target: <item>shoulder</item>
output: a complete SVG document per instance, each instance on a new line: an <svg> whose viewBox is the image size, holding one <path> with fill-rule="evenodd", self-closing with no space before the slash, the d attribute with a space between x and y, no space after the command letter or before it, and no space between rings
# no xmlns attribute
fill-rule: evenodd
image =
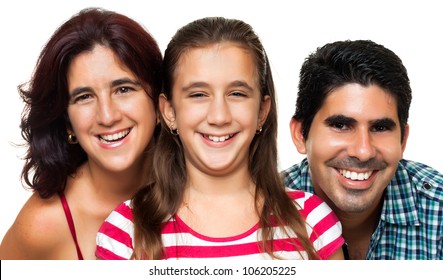
<svg viewBox="0 0 443 280"><path fill-rule="evenodd" d="M304 191L314 192L310 178L309 171L309 165L306 158L299 163L298 163L282 171L281 172L281 176L283 180L284 185L289 188L293 189L306 190Z"/></svg>
<svg viewBox="0 0 443 280"><path fill-rule="evenodd" d="M400 161L395 180L400 184L410 182L414 186L418 193L428 198L440 201L443 204L443 174L431 167L425 164L418 162L403 159Z"/></svg>
<svg viewBox="0 0 443 280"><path fill-rule="evenodd" d="M97 247L96 252L96 256L100 259L130 259L133 251L134 226L132 218L132 212L131 201L128 200L116 207L106 219L100 228L97 235L96 240Z"/></svg>
<svg viewBox="0 0 443 280"><path fill-rule="evenodd" d="M416 177L421 178L425 178L432 181L438 182L439 184L443 183L443 174L438 171L435 169L423 163L418 162L409 160L402 159L399 164L400 167L402 167L407 170L410 175Z"/></svg>
<svg viewBox="0 0 443 280"><path fill-rule="evenodd" d="M24 205L13 224L3 239L1 247L1 255L3 256L20 259L22 258L29 259L39 259L54 258L54 253L58 247L65 243L66 229L67 231L66 221L60 201L59 196L54 196L48 199L42 199L37 194L33 194Z"/></svg>
<svg viewBox="0 0 443 280"><path fill-rule="evenodd" d="M282 177L286 180L287 179L295 178L299 176L300 176L304 169L308 167L308 163L306 158L302 160L302 161L291 166L290 167L283 170L281 172Z"/></svg>
<svg viewBox="0 0 443 280"><path fill-rule="evenodd" d="M286 191L287 195L299 205L301 209L304 209L304 211L319 207L324 208L327 210L331 210L330 209L327 205L321 198L314 194L313 193L300 190L296 190L288 188L286 188Z"/></svg>
<svg viewBox="0 0 443 280"><path fill-rule="evenodd" d="M106 233L108 232L107 227L107 225L111 225L119 228L125 231L129 230L133 223L132 212L131 200L127 200L116 207L110 214L106 219L104 223L101 227L99 231L99 232Z"/></svg>
<svg viewBox="0 0 443 280"><path fill-rule="evenodd" d="M342 226L338 218L331 209L321 198L314 194L307 192L296 190L287 189L288 196L297 203L300 213L305 220L307 225L306 228L310 239L316 249L319 253L322 259L326 259L332 256L343 245L344 241L342 234Z"/></svg>

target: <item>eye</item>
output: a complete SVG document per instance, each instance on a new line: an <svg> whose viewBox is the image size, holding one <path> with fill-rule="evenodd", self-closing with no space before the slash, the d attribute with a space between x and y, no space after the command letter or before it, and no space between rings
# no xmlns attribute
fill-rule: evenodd
<svg viewBox="0 0 443 280"><path fill-rule="evenodd" d="M329 126L335 129L340 130L345 130L349 129L349 126L347 124L340 122L333 122L329 124Z"/></svg>
<svg viewBox="0 0 443 280"><path fill-rule="evenodd" d="M389 131L390 129L390 128L385 126L377 125L378 126L373 126L371 129L372 132L380 132Z"/></svg>
<svg viewBox="0 0 443 280"><path fill-rule="evenodd" d="M189 96L192 98L201 98L205 96L207 96L202 92L193 92L195 93L191 93Z"/></svg>
<svg viewBox="0 0 443 280"><path fill-rule="evenodd" d="M230 93L231 96L240 97L244 97L248 96L244 93L239 91L234 91Z"/></svg>
<svg viewBox="0 0 443 280"><path fill-rule="evenodd" d="M342 115L332 115L325 120L325 125L337 131L347 131L352 129L355 124L355 120L349 117Z"/></svg>
<svg viewBox="0 0 443 280"><path fill-rule="evenodd" d="M385 132L395 130L393 129L397 126L396 125L395 121L389 118L386 118L375 121L372 125L371 128L370 128L372 132Z"/></svg>
<svg viewBox="0 0 443 280"><path fill-rule="evenodd" d="M124 86L125 87L121 87L117 88L117 93L124 94L125 94L131 91L135 91L134 90L133 88Z"/></svg>
<svg viewBox="0 0 443 280"><path fill-rule="evenodd" d="M75 97L72 103L79 104L85 103L89 101L89 100L93 98L92 94L84 93L86 94L82 94L75 96Z"/></svg>

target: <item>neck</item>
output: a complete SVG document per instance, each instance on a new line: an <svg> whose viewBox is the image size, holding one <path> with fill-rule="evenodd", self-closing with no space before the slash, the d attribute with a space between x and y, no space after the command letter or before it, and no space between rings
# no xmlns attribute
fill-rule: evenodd
<svg viewBox="0 0 443 280"><path fill-rule="evenodd" d="M216 176L202 172L196 169L188 169L188 180L185 188L187 192L191 191L195 193L200 193L206 196L220 196L238 193L240 192L247 191L255 190L255 184L253 184L247 167L239 169L234 172L224 175L220 176Z"/></svg>
<svg viewBox="0 0 443 280"><path fill-rule="evenodd" d="M117 200L121 202L122 200L131 198L139 188L148 183L149 176L148 171L152 169L150 164L145 160L142 164L134 164L131 168L117 172L108 170L100 167L89 162L87 162L80 167L77 173L82 172L90 183L94 192L104 199L109 199L110 201Z"/></svg>
<svg viewBox="0 0 443 280"><path fill-rule="evenodd" d="M226 209L227 205L231 205L229 207L234 208L240 205L255 209L255 185L252 181L247 167L238 169L234 172L221 176L214 176L201 171L197 169L188 169L188 178L183 196L182 204L185 205L191 206L195 209L199 205L202 212L205 212L220 209Z"/></svg>
<svg viewBox="0 0 443 280"><path fill-rule="evenodd" d="M341 222L343 227L343 235L347 241L352 240L359 239L362 235L366 235L370 234L371 235L378 223L379 219L379 211L374 212L362 213L344 213L333 209L337 216Z"/></svg>
<svg viewBox="0 0 443 280"><path fill-rule="evenodd" d="M378 224L380 217L380 209L382 204L379 202L379 206L366 212L356 213L347 213L333 207L331 207L341 222L343 229L343 236L346 242L350 259L365 259L367 254L373 233Z"/></svg>
<svg viewBox="0 0 443 280"><path fill-rule="evenodd" d="M188 172L188 180L183 197L182 206L177 213L183 221L194 230L204 235L215 237L221 237L234 236L242 233L248 230L258 222L258 214L256 210L255 197L255 185L252 181L247 170L241 170L227 176L211 176L198 172Z"/></svg>

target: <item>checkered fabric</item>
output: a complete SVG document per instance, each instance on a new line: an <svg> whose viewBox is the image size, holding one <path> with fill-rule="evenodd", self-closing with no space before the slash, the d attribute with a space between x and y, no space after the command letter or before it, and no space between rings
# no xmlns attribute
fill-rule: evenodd
<svg viewBox="0 0 443 280"><path fill-rule="evenodd" d="M375 260L416 260L443 259L443 175L436 170L424 164L403 159L399 163L397 171L386 189L379 223L372 236L366 259ZM302 161L281 172L286 186L293 189L298 189L314 193L314 189L311 182L308 162L306 158Z"/></svg>

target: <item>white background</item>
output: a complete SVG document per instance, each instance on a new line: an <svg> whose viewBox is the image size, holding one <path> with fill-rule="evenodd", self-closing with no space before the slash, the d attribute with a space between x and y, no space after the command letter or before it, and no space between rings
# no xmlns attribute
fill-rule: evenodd
<svg viewBox="0 0 443 280"><path fill-rule="evenodd" d="M143 280L150 279L178 279L182 280L195 279L237 280L252 279L280 280L293 279L318 279L337 280L361 278L378 279L399 279L403 280L434 279L441 274L441 261L362 261L345 262L340 260L319 262L315 261L301 261L287 260L275 261L237 260L225 261L205 259L201 260L135 261L65 261L61 262L49 261L2 261L2 280L31 279L57 280L64 279L90 279L97 274L102 279L110 280L119 279ZM218 271L218 276L193 276L182 274L184 276L164 276L167 270L191 269L201 270L207 268L209 273ZM292 269L297 273L294 275L260 275L263 268L286 272ZM228 272L227 270L234 272L220 277L220 272ZM153 272L163 270L163 275L159 273L155 276ZM359 277L366 273L368 277ZM245 270L251 272L244 275ZM257 270L258 275L254 275Z"/></svg>
<svg viewBox="0 0 443 280"><path fill-rule="evenodd" d="M3 6L0 21L0 73L1 97L0 108L2 131L0 135L1 177L4 181L0 187L0 240L4 235L30 193L21 186L20 175L24 150L13 146L22 142L19 127L20 116L23 106L16 87L30 78L41 49L57 27L82 8L97 6L125 14L145 26L157 40L162 51L178 28L195 19L208 16L221 16L241 19L251 24L261 38L269 57L273 71L277 91L279 111L279 133L280 169L286 168L302 159L294 147L289 132L289 122L295 107L299 69L305 57L318 47L335 40L356 39L370 39L389 48L398 54L408 69L413 95L409 122L411 130L404 158L424 162L443 173L443 151L441 143L443 112L441 107L443 99L442 83L443 77L443 9L439 8L438 1L391 1L387 0L359 1L333 1L323 0L298 1L222 0L214 1L184 0L168 1L164 0L144 1L126 0L84 1L32 1L14 0Z"/></svg>

